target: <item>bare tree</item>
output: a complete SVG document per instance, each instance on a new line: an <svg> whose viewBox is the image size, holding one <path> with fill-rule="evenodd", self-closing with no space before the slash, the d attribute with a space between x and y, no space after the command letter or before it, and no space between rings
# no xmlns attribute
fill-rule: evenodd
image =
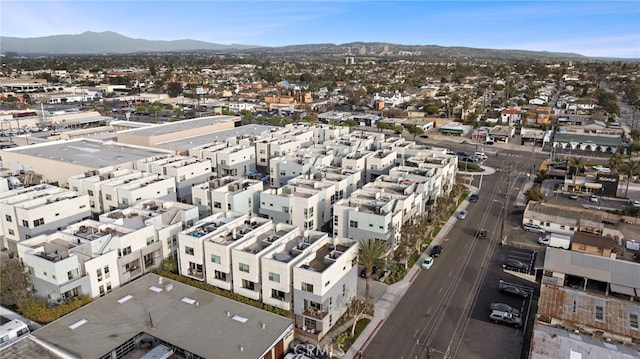
<svg viewBox="0 0 640 359"><path fill-rule="evenodd" d="M0 291L1 301L4 306L17 306L18 308L25 304L30 299L32 292L32 287L29 274L25 271L23 266L18 259L10 259L3 262L0 272L0 280L1 286Z"/></svg>

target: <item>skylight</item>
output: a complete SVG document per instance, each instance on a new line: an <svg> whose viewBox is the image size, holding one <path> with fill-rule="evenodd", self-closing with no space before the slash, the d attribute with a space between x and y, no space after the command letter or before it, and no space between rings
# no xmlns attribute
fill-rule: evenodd
<svg viewBox="0 0 640 359"><path fill-rule="evenodd" d="M180 300L183 302L188 304L192 304L192 305L196 303L197 301L194 299L188 297L184 297Z"/></svg>
<svg viewBox="0 0 640 359"><path fill-rule="evenodd" d="M159 287L155 286L151 286L150 288L149 286L149 290L153 291L157 293L161 292L163 289Z"/></svg>
<svg viewBox="0 0 640 359"><path fill-rule="evenodd" d="M233 316L232 319L241 323L246 323L248 320L248 318L244 317L241 316L236 314L236 315Z"/></svg>
<svg viewBox="0 0 640 359"><path fill-rule="evenodd" d="M127 295L123 297L118 300L116 301L121 304L129 300L134 297L131 295Z"/></svg>

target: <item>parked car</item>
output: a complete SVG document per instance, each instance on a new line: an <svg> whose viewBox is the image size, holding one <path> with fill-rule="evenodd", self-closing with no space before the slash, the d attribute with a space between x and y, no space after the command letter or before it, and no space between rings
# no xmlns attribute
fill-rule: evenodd
<svg viewBox="0 0 640 359"><path fill-rule="evenodd" d="M457 156L464 157L468 157L469 155L469 154L463 151L460 151L456 153Z"/></svg>
<svg viewBox="0 0 640 359"><path fill-rule="evenodd" d="M435 245L431 250L430 255L433 257L437 257L441 254L442 250L442 246L438 245Z"/></svg>
<svg viewBox="0 0 640 359"><path fill-rule="evenodd" d="M491 312L495 310L510 313L517 316L520 315L520 311L516 309L507 304L503 303L495 302L497 303L491 303L490 308Z"/></svg>
<svg viewBox="0 0 640 359"><path fill-rule="evenodd" d="M593 202L597 203L598 201L598 197L594 195L592 195L589 197L589 201L592 202Z"/></svg>
<svg viewBox="0 0 640 359"><path fill-rule="evenodd" d="M529 294L523 289L517 286L508 284L501 284L499 290L504 293L507 294L517 296L523 298L528 298Z"/></svg>
<svg viewBox="0 0 640 359"><path fill-rule="evenodd" d="M509 259L503 264L503 268L508 269L514 269L526 271L529 271L530 268L528 264L525 263L518 260L513 259Z"/></svg>
<svg viewBox="0 0 640 359"><path fill-rule="evenodd" d="M523 229L526 231L528 231L536 233L543 234L546 232L544 228L543 228L538 225L529 223L525 223L524 225L523 223Z"/></svg>
<svg viewBox="0 0 640 359"><path fill-rule="evenodd" d="M630 204L635 207L640 207L640 200L630 200Z"/></svg>
<svg viewBox="0 0 640 359"><path fill-rule="evenodd" d="M520 327L522 325L522 321L521 317L513 315L512 313L505 312L497 310L493 310L489 315L489 318L496 323L501 323L513 325L516 327Z"/></svg>
<svg viewBox="0 0 640 359"><path fill-rule="evenodd" d="M477 238L480 239L485 239L487 234L487 231L484 229L480 229L476 234Z"/></svg>
<svg viewBox="0 0 640 359"><path fill-rule="evenodd" d="M421 268L424 269L430 269L433 264L434 258L430 256L427 256L423 261L421 265Z"/></svg>
<svg viewBox="0 0 640 359"><path fill-rule="evenodd" d="M548 234L547 235L539 237L538 240L537 240L540 245L548 245L550 240L551 236L552 235Z"/></svg>
<svg viewBox="0 0 640 359"><path fill-rule="evenodd" d="M476 193L473 194L469 197L469 201L472 202L477 202L479 198L479 195Z"/></svg>
<svg viewBox="0 0 640 359"><path fill-rule="evenodd" d="M466 217L468 213L468 211L464 210L462 210L457 213L457 218L461 220L464 220Z"/></svg>
<svg viewBox="0 0 640 359"><path fill-rule="evenodd" d="M578 195L575 193L570 193L569 196L569 198L573 200L577 200L578 199Z"/></svg>

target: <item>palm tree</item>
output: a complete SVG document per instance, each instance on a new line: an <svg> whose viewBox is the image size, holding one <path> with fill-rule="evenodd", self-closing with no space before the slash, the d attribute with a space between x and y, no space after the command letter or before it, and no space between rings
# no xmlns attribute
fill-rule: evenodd
<svg viewBox="0 0 640 359"><path fill-rule="evenodd" d="M569 167L574 168L575 168L575 172L573 174L573 190L575 191L577 175L582 169L585 165L586 161L581 157L572 157L569 162Z"/></svg>
<svg viewBox="0 0 640 359"><path fill-rule="evenodd" d="M357 258L357 263L365 267L365 299L368 303L370 299L370 284L372 271L374 266L378 267L382 267L389 251L389 248L386 242L380 240L368 238L370 239L361 239L359 242L359 254Z"/></svg>
<svg viewBox="0 0 640 359"><path fill-rule="evenodd" d="M631 178L636 175L640 172L640 162L638 161L630 161L626 163L625 163L622 169L624 174L627 176L627 182L625 192L625 198L627 197L628 191L629 186Z"/></svg>
<svg viewBox="0 0 640 359"><path fill-rule="evenodd" d="M616 152L610 157L609 162L609 166L611 171L616 172L622 168L624 164L623 157L619 152Z"/></svg>

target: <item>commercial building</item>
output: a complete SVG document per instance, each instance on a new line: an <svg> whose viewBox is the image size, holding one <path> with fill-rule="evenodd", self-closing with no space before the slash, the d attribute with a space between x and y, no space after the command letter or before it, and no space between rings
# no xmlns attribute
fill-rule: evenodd
<svg viewBox="0 0 640 359"><path fill-rule="evenodd" d="M76 357L87 358L116 359L132 357L166 357L189 358L240 358L278 359L283 356L289 343L293 338L293 327L292 320L177 282L171 281L153 274L148 274L137 280L135 285L127 285L43 327L33 334L36 338Z"/></svg>

